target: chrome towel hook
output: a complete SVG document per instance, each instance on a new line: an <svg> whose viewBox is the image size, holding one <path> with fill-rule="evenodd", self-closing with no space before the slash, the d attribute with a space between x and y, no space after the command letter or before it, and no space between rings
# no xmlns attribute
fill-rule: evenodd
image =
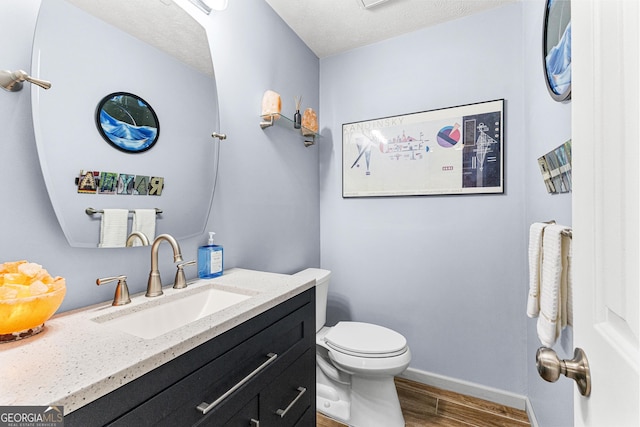
<svg viewBox="0 0 640 427"><path fill-rule="evenodd" d="M13 92L20 91L23 86L22 82L27 81L37 85L45 89L49 89L51 87L51 83L47 81L34 78L30 76L23 70L19 70L12 72L5 70L0 70L0 86L4 89L8 91Z"/></svg>

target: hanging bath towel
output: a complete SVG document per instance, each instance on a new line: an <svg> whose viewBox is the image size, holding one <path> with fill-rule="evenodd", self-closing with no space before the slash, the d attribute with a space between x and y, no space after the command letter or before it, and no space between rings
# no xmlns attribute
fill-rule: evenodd
<svg viewBox="0 0 640 427"><path fill-rule="evenodd" d="M529 265L529 290L527 302L527 317L534 318L538 316L540 309L539 301L540 293L541 270L542 258L542 242L544 230L549 224L547 223L534 223L530 226L528 255Z"/></svg>
<svg viewBox="0 0 640 427"><path fill-rule="evenodd" d="M128 209L104 209L102 216L100 234L100 240L99 247L104 248L125 247L127 235L128 223Z"/></svg>
<svg viewBox="0 0 640 427"><path fill-rule="evenodd" d="M155 238L156 220L156 216L157 214L155 209L135 209L133 219L132 232L138 231L144 234L150 242L153 242ZM142 246L140 239L134 239L133 246Z"/></svg>
<svg viewBox="0 0 640 427"><path fill-rule="evenodd" d="M569 228L565 226L551 224L545 228L543 236L541 287L540 292L540 311L537 323L537 333L542 344L547 347L552 347L560 335L562 328L566 325L568 261L567 256L570 242L564 244L564 240L570 238L563 236L563 231Z"/></svg>

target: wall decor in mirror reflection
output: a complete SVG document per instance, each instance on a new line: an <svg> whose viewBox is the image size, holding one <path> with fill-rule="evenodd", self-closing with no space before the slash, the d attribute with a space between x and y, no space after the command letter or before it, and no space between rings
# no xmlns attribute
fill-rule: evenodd
<svg viewBox="0 0 640 427"><path fill-rule="evenodd" d="M115 148L130 153L139 153L150 149L157 142L159 135L159 122L156 114L149 104L139 96L124 92L116 92L108 95L102 99L98 105L96 113L96 124L100 133L105 140Z"/></svg>
<svg viewBox="0 0 640 427"><path fill-rule="evenodd" d="M551 194L572 192L572 165L571 140L569 140L555 149L538 158L538 163L547 191Z"/></svg>
<svg viewBox="0 0 640 427"><path fill-rule="evenodd" d="M547 0L545 11L543 34L543 62L546 86L550 94L554 100L562 102L570 99L571 92L571 0Z"/></svg>
<svg viewBox="0 0 640 427"><path fill-rule="evenodd" d="M75 180L79 194L97 194L140 195L161 196L164 186L164 177L142 175L126 174L115 172L87 170L81 170L79 175Z"/></svg>

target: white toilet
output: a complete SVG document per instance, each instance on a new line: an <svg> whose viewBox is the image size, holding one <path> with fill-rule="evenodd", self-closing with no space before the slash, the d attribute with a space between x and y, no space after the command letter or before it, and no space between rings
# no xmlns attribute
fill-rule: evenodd
<svg viewBox="0 0 640 427"><path fill-rule="evenodd" d="M401 334L378 325L356 322L340 322L332 327L325 327L328 287L331 271L320 269L310 268L295 274L316 280L316 360L317 410L334 419L354 427L401 427L405 426L393 377L404 371L410 363L411 354L405 338Z"/></svg>

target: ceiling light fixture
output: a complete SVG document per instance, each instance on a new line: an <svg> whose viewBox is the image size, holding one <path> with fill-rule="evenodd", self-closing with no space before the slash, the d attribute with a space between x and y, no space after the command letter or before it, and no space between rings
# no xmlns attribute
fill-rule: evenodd
<svg viewBox="0 0 640 427"><path fill-rule="evenodd" d="M202 11L209 15L212 10L221 11L225 10L228 5L228 0L190 0L192 4L196 6Z"/></svg>
<svg viewBox="0 0 640 427"><path fill-rule="evenodd" d="M356 0L359 5L360 6L366 9L376 6L383 3L387 2L389 0Z"/></svg>

